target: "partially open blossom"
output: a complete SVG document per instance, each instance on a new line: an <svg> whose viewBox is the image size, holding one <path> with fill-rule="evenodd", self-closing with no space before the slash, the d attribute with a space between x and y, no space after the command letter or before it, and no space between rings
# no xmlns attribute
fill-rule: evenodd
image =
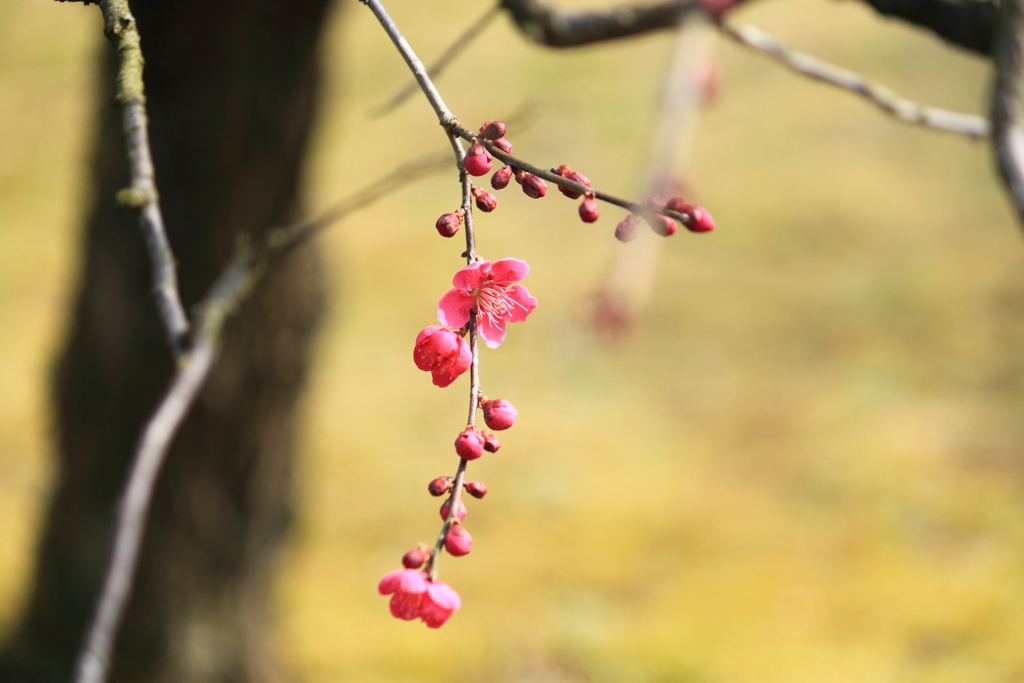
<svg viewBox="0 0 1024 683"><path fill-rule="evenodd" d="M405 569L392 572L384 576L378 586L379 593L383 595L392 595L390 603L390 610L393 616L405 620L412 620L421 616L420 609L423 598L428 588L428 583L423 573L413 569Z"/></svg>
<svg viewBox="0 0 1024 683"><path fill-rule="evenodd" d="M436 222L435 226L439 234L445 237L452 237L458 232L461 226L462 218L462 210L442 215Z"/></svg>
<svg viewBox="0 0 1024 683"><path fill-rule="evenodd" d="M487 491L486 485L478 481L467 481L465 484L465 491L475 498L481 499L486 495Z"/></svg>
<svg viewBox="0 0 1024 683"><path fill-rule="evenodd" d="M439 497L450 491L455 480L451 477L437 477L428 484L428 491L432 496Z"/></svg>
<svg viewBox="0 0 1024 683"><path fill-rule="evenodd" d="M501 190L508 186L513 172L512 167L508 166L504 166L493 174L490 181L492 188L496 190Z"/></svg>
<svg viewBox="0 0 1024 683"><path fill-rule="evenodd" d="M474 176L480 176L484 175L490 170L492 163L492 158L489 152L480 143L474 143L468 150L464 163L464 167L467 173Z"/></svg>
<svg viewBox="0 0 1024 683"><path fill-rule="evenodd" d="M470 311L475 311L478 331L488 347L496 348L504 341L507 322L523 322L536 307L536 300L525 287L517 283L529 274L529 266L524 261L512 258L506 258L494 262L476 261L457 272L453 279L453 288L442 297L438 306L438 319L449 328L458 329L469 323Z"/></svg>
<svg viewBox="0 0 1024 683"><path fill-rule="evenodd" d="M419 615L429 628L439 628L448 620L454 611L460 609L461 601L457 593L446 584L440 581L427 582L426 590L423 595Z"/></svg>
<svg viewBox="0 0 1024 683"><path fill-rule="evenodd" d="M638 216L634 214L628 214L617 226L615 232L615 237L620 241L625 243L633 240L637 234L637 228L639 220Z"/></svg>
<svg viewBox="0 0 1024 683"><path fill-rule="evenodd" d="M501 399L484 401L481 405L485 422L490 429L497 431L505 430L511 427L514 423L518 415L517 411L509 401Z"/></svg>
<svg viewBox="0 0 1024 683"><path fill-rule="evenodd" d="M482 136L489 140L496 140L501 138L507 133L507 128L505 124L501 122L491 122L489 121L484 123L482 127L479 130Z"/></svg>
<svg viewBox="0 0 1024 683"><path fill-rule="evenodd" d="M457 557L466 555L471 551L472 545L472 539L470 534L458 523L453 523L445 537L445 549L453 556Z"/></svg>
<svg viewBox="0 0 1024 683"><path fill-rule="evenodd" d="M480 432L483 439L483 449L488 452L495 453L500 449L500 442L494 434L487 432Z"/></svg>
<svg viewBox="0 0 1024 683"><path fill-rule="evenodd" d="M464 339L450 329L439 326L429 326L420 332L415 342L413 358L416 365L421 370L431 372L433 384L439 387L447 387L471 366L472 352Z"/></svg>
<svg viewBox="0 0 1024 683"><path fill-rule="evenodd" d="M408 569L418 569L424 564L429 556L428 551L421 547L417 547L410 550L403 555L402 560L402 565Z"/></svg>
<svg viewBox="0 0 1024 683"><path fill-rule="evenodd" d="M467 511L466 507L463 501L460 499L455 510L455 519L460 522L465 518ZM440 508L440 513L442 521L447 521L450 509L451 509L451 498L445 501Z"/></svg>
<svg viewBox="0 0 1024 683"><path fill-rule="evenodd" d="M482 436L474 428L468 427L461 432L455 441L455 449L460 458L467 460L473 460L479 458L484 450L485 442Z"/></svg>

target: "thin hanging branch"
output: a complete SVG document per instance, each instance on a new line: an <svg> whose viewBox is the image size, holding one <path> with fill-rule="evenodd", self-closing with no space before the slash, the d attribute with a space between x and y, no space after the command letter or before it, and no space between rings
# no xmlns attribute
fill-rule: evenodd
<svg viewBox="0 0 1024 683"><path fill-rule="evenodd" d="M940 108L919 104L902 97L885 87L869 82L861 75L813 56L788 47L773 36L752 25L731 26L721 22L720 26L721 32L738 43L768 55L791 70L814 79L843 89L863 97L884 111L903 121L976 139L987 138L990 134L990 123L982 116L956 112Z"/></svg>
<svg viewBox="0 0 1024 683"><path fill-rule="evenodd" d="M103 15L106 36L116 43L119 62L116 97L122 108L124 135L128 151L131 185L118 194L119 201L135 208L139 213L139 219L151 263L153 291L169 345L176 359L180 360L185 352L190 329L178 288L175 259L167 237L160 205L148 135L148 123L143 82L143 58L138 30L126 0L100 0L99 5Z"/></svg>
<svg viewBox="0 0 1024 683"><path fill-rule="evenodd" d="M427 70L428 76L433 79L438 78L451 62L463 52L490 24L497 15L501 9L501 5L493 5L485 13L455 40ZM373 109L369 114L373 117L378 117L388 114L400 105L416 92L419 84L415 81L411 81L386 102Z"/></svg>
<svg viewBox="0 0 1024 683"><path fill-rule="evenodd" d="M993 143L998 169L1020 219L1024 223L1024 126L1024 112L1022 108L1024 96L1024 0L1002 0L1000 29L995 47L995 79L991 107L993 130Z"/></svg>

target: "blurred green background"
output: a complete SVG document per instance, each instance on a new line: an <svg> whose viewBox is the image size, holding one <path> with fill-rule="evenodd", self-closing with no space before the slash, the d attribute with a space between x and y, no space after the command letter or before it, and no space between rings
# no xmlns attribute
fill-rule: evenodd
<svg viewBox="0 0 1024 683"><path fill-rule="evenodd" d="M440 391L411 362L411 346L460 264L461 244L437 238L432 221L459 203L452 172L419 182L332 228L318 243L329 267L333 305L319 339L313 382L303 404L299 517L276 593L282 655L306 681L675 682L1024 681L1024 244L996 179L986 145L897 123L856 98L796 76L732 43L719 41L725 84L720 100L701 114L691 169L696 198L712 209L720 229L707 236L678 235L665 243L650 305L631 344L608 349L583 325L586 295L600 285L618 244L610 235L620 213L606 206L598 224L586 226L558 193L534 202L513 188L499 195L499 211L479 219L479 249L484 258L522 257L534 268L526 283L540 304L526 324L514 325L501 349L482 353L484 393L513 401L521 414L499 453L472 464L470 472L492 490L484 501L471 501L466 525L476 540L470 557L442 560L442 578L460 591L465 605L440 632L392 619L374 586L408 548L438 533L437 502L424 491L429 478L454 472L452 441L465 419L465 380ZM73 280L94 99L93 64L102 35L98 9L38 0L0 0L0 628L9 628L25 593L33 541L50 482L47 382ZM546 101L545 113L524 133L509 132L518 153L542 165L571 164L603 189L632 197L645 165L662 76L675 44L668 34L563 53L528 45L502 17L438 82L448 104L468 125L508 114L529 98ZM417 97L388 118L370 121L365 113L408 79L404 65L366 9L351 1L336 9L325 53L328 83L308 176L310 208L323 207L407 159L446 146L428 105ZM742 9L737 16L925 103L983 112L989 71L985 62L853 3L779 0ZM429 62L484 8L474 2L393 0L387 4L415 49Z"/></svg>

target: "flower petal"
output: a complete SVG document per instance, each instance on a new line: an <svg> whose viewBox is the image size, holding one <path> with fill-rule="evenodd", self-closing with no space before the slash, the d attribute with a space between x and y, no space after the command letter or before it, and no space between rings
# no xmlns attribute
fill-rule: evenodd
<svg viewBox="0 0 1024 683"><path fill-rule="evenodd" d="M389 607L393 616L405 620L413 620L420 616L421 605L425 600L425 593L419 593L415 594L405 593L400 591L395 593L390 600Z"/></svg>
<svg viewBox="0 0 1024 683"><path fill-rule="evenodd" d="M475 298L467 293L458 289L451 289L440 300L438 306L438 320L451 329L460 329L469 322L469 312L475 303Z"/></svg>
<svg viewBox="0 0 1024 683"><path fill-rule="evenodd" d="M401 582L401 576L404 570L396 570L385 575L380 582L378 586L378 590L381 595L387 595L395 592L399 589Z"/></svg>
<svg viewBox="0 0 1024 683"><path fill-rule="evenodd" d="M432 376L434 385L444 388L451 384L469 368L472 362L472 353L470 347L461 337L457 337L458 341L458 352L450 356L433 369Z"/></svg>
<svg viewBox="0 0 1024 683"><path fill-rule="evenodd" d="M448 358L457 354L459 337L450 331L435 325L423 329L417 337L413 355L414 362L419 369L425 371L431 371Z"/></svg>
<svg viewBox="0 0 1024 683"><path fill-rule="evenodd" d="M445 583L438 581L428 583L427 590L430 600L442 608L449 610L457 610L461 608L461 601L457 592Z"/></svg>
<svg viewBox="0 0 1024 683"><path fill-rule="evenodd" d="M478 287L486 280L490 272L491 262L480 260L468 265L457 272L453 278L453 286L457 289L464 291L467 294Z"/></svg>
<svg viewBox="0 0 1024 683"><path fill-rule="evenodd" d="M490 270L491 279L495 284L506 285L515 283L521 281L529 274L530 268L526 262L515 258L505 258L497 261L492 264Z"/></svg>
<svg viewBox="0 0 1024 683"><path fill-rule="evenodd" d="M504 340L506 332L505 327L505 322L501 320L494 321L490 318L480 318L477 323L479 334L489 348L496 348L502 344Z"/></svg>
<svg viewBox="0 0 1024 683"><path fill-rule="evenodd" d="M526 287L521 285L514 285L506 290L508 296L516 305L510 306L503 316L503 319L509 322L523 322L527 317L537 306L537 300L530 295Z"/></svg>
<svg viewBox="0 0 1024 683"><path fill-rule="evenodd" d="M406 569L401 572L400 583L400 591L405 593L414 594L419 594L425 592L428 586L427 582L422 572L410 569Z"/></svg>

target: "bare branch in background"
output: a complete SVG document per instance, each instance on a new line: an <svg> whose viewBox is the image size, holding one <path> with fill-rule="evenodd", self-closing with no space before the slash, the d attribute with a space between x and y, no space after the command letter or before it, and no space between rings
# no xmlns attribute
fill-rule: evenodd
<svg viewBox="0 0 1024 683"><path fill-rule="evenodd" d="M405 165L329 209L316 218L268 231L258 243L242 247L200 304L192 344L184 356L166 394L145 426L135 454L120 505L115 529L113 551L97 606L77 662L74 683L102 683L107 679L115 640L131 591L153 491L166 454L182 421L195 401L216 360L221 333L226 320L238 307L262 276L271 262L335 222L415 180L451 167L451 156L446 152L428 156Z"/></svg>
<svg viewBox="0 0 1024 683"><path fill-rule="evenodd" d="M675 0L653 5L628 5L593 11L571 11L558 9L546 0L503 0L501 4L509 13L519 28L534 42L557 48L573 47L637 35L657 30L671 29L677 25L683 16L693 11L700 11L700 6L696 0Z"/></svg>
<svg viewBox="0 0 1024 683"><path fill-rule="evenodd" d="M910 23L930 30L948 42L987 57L991 56L999 20L998 4L989 0L863 0L881 14L898 18Z"/></svg>
<svg viewBox="0 0 1024 683"><path fill-rule="evenodd" d="M432 79L436 79L447 67L490 24L501 9L501 5L494 5L489 9L451 44L437 60L427 69L427 73ZM416 92L418 85L416 81L411 81L386 102L369 112L372 117L379 117L391 112Z"/></svg>
<svg viewBox="0 0 1024 683"><path fill-rule="evenodd" d="M168 240L161 211L147 129L148 123L143 82L143 59L137 27L126 0L101 0L99 4L104 18L106 36L116 43L119 61L116 97L122 108L124 133L129 159L131 186L119 192L118 200L138 209L140 223L152 268L153 292L169 344L175 357L181 359L189 333L189 324L178 289L175 259Z"/></svg>
<svg viewBox="0 0 1024 683"><path fill-rule="evenodd" d="M995 84L991 106L994 149L1000 174L1008 190L1020 220L1024 222L1024 122L1022 107L1024 95L1024 0L1002 0L1000 28L994 52L995 70Z"/></svg>
<svg viewBox="0 0 1024 683"><path fill-rule="evenodd" d="M859 74L786 46L771 35L751 25L731 26L723 23L719 25L723 33L742 45L752 48L772 57L792 70L814 79L862 96L886 112L904 121L921 125L937 130L959 134L975 139L987 138L990 133L990 124L983 116L961 113L924 105L905 99L887 88L871 83Z"/></svg>

